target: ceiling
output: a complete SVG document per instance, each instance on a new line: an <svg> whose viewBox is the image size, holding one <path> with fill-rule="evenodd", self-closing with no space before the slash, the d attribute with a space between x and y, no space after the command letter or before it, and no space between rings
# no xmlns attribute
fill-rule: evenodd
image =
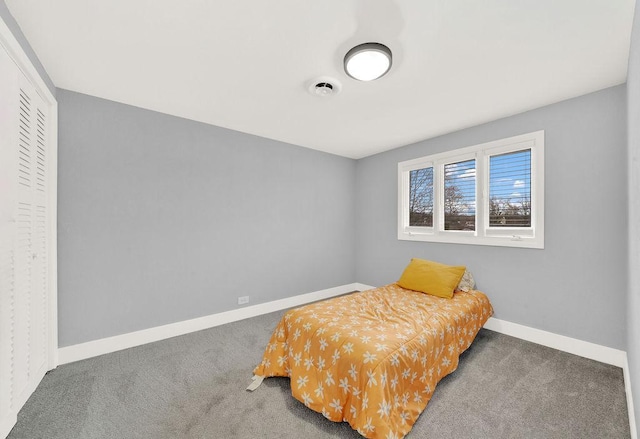
<svg viewBox="0 0 640 439"><path fill-rule="evenodd" d="M8 7L57 87L344 156L359 158L626 82L634 0L327 0L312 2L293 0L266 1L160 0L62 0L5 0ZM352 46L371 41L383 43L393 51L393 66L386 76L374 82L359 82L344 74L343 57ZM325 98L310 93L308 89L316 78L328 78L341 87L341 92Z"/></svg>

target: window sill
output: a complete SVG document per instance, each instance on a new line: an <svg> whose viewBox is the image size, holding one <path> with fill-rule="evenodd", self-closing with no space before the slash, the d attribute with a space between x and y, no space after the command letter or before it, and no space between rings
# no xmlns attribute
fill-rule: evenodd
<svg viewBox="0 0 640 439"><path fill-rule="evenodd" d="M524 248L544 249L544 241L539 238L515 235L507 237L505 236L495 236L487 237L480 236L466 232L459 234L455 232L447 232L438 234L410 232L398 232L398 240L426 242L446 243L476 245Z"/></svg>

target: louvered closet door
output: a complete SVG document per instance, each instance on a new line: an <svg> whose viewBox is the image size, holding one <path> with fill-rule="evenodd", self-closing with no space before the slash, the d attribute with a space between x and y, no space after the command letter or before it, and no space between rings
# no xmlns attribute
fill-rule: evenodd
<svg viewBox="0 0 640 439"><path fill-rule="evenodd" d="M15 416L37 386L47 370L48 360L49 326L48 303L48 255L47 130L47 107L32 85L17 68L0 45L0 137L0 256L0 427L15 422Z"/></svg>
<svg viewBox="0 0 640 439"><path fill-rule="evenodd" d="M15 283L17 293L15 300L15 315L21 317L14 322L14 397L17 406L22 406L39 382L46 371L47 326L46 269L46 205L45 168L45 122L42 110L44 104L34 89L25 78L21 76L18 96L19 106L17 131L18 161L17 178L18 183L17 204L15 209L16 227Z"/></svg>
<svg viewBox="0 0 640 439"><path fill-rule="evenodd" d="M17 135L15 128L17 123L17 112L15 104L15 92L19 87L18 71L4 49L0 45L0 424L1 432L6 432L14 423L15 413L12 409L13 393L13 346L15 299L15 241L16 233L15 208L17 200L17 151L15 147Z"/></svg>

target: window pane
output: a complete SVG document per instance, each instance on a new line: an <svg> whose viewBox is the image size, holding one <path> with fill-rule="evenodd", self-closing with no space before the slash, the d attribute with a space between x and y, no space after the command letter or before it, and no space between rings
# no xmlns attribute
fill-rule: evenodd
<svg viewBox="0 0 640 439"><path fill-rule="evenodd" d="M410 171L409 213L409 225L414 226L433 227L433 167Z"/></svg>
<svg viewBox="0 0 640 439"><path fill-rule="evenodd" d="M531 227L531 149L519 151L490 157L490 165L489 188L490 193L489 208L489 227Z"/></svg>
<svg viewBox="0 0 640 439"><path fill-rule="evenodd" d="M475 180L476 174L475 160L468 160L468 161L446 164L444 168L445 179L444 184L444 230L475 230L476 192L476 184Z"/></svg>

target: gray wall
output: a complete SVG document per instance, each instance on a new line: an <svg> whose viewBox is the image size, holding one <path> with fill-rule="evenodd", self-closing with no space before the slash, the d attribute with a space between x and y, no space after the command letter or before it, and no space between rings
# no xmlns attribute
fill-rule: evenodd
<svg viewBox="0 0 640 439"><path fill-rule="evenodd" d="M356 278L361 282L378 286L396 281L411 257L421 257L446 263L466 265L475 275L479 288L487 293L492 301L496 318L624 350L626 328L627 248L626 112L625 85L612 88L359 160L357 164L356 212L357 240ZM545 250L401 241L397 240L397 162L430 154L545 129Z"/></svg>
<svg viewBox="0 0 640 439"><path fill-rule="evenodd" d="M56 90L54 85L29 43L26 39L19 26L8 9L4 0L0 0L0 17L7 25L31 61L49 89L55 96Z"/></svg>
<svg viewBox="0 0 640 439"><path fill-rule="evenodd" d="M637 1L632 34L627 86L628 120L629 171L629 290L627 312L628 331L627 350L633 395L635 396L635 414L636 422L640 424L640 137L640 2Z"/></svg>
<svg viewBox="0 0 640 439"><path fill-rule="evenodd" d="M249 295L251 305L355 282L353 217L356 161L59 89L59 185L58 189L59 345L65 346L238 308L237 297Z"/></svg>

